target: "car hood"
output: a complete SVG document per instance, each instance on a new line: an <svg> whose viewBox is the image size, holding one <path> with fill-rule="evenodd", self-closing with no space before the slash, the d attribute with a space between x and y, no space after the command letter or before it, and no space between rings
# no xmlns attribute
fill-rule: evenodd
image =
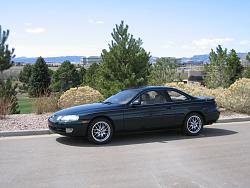
<svg viewBox="0 0 250 188"><path fill-rule="evenodd" d="M58 116L61 115L67 115L65 114L76 115L74 114L80 115L86 113L96 112L105 110L112 109L118 106L122 106L119 104L115 104L97 103L93 103L91 104L87 104L75 106L68 108L63 109L54 113L54 115Z"/></svg>

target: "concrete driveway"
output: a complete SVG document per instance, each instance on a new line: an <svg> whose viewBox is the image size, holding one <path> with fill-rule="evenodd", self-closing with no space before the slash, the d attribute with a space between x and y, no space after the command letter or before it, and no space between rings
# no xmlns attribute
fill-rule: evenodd
<svg viewBox="0 0 250 188"><path fill-rule="evenodd" d="M102 146L91 145L85 139L79 138L69 138L57 135L18 137L0 138L0 187L88 187L92 188L105 187L134 187L138 188L155 187L228 187L250 187L250 122L244 122L240 123L235 123L215 124L205 128L203 134L197 137L190 137L181 135L178 131L167 131L140 133L129 134L116 136L110 144Z"/></svg>

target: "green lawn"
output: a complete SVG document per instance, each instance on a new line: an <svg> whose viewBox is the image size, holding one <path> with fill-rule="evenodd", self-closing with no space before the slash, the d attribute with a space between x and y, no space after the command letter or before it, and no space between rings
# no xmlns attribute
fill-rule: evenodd
<svg viewBox="0 0 250 188"><path fill-rule="evenodd" d="M20 113L21 114L33 113L32 112L32 98L30 98L26 96L18 96L17 99L18 97L18 102Z"/></svg>

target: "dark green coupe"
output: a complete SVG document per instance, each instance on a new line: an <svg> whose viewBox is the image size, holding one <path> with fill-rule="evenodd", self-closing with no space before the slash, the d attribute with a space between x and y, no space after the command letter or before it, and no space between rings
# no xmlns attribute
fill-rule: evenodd
<svg viewBox="0 0 250 188"><path fill-rule="evenodd" d="M103 144L109 142L115 132L129 131L148 130L167 128L182 128L185 134L190 135L198 135L202 130L204 125L211 124L217 121L220 115L213 97L197 97L191 96L175 88L159 86L147 86L143 87L124 90L110 97L101 103L87 104L64 109L54 113L48 120L50 130L61 135L72 136L87 136L89 141L98 144Z"/></svg>

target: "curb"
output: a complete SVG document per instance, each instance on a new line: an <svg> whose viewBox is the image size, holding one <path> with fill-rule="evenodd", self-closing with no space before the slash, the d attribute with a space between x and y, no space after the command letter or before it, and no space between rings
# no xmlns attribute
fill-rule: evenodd
<svg viewBox="0 0 250 188"><path fill-rule="evenodd" d="M239 118L225 119L221 119L220 121L220 119L215 123L224 123L239 122L250 121L250 117L246 117L248 118Z"/></svg>
<svg viewBox="0 0 250 188"><path fill-rule="evenodd" d="M10 131L0 131L0 137L4 137L21 136L27 136L36 135L40 135L55 134L48 129L41 129L39 130L26 130ZM250 121L250 117L246 117L248 118L240 118L226 119L222 119L217 121L216 123L224 123L239 122Z"/></svg>
<svg viewBox="0 0 250 188"><path fill-rule="evenodd" d="M39 130L26 130L10 131L0 131L0 137L4 137L19 136L24 136L39 135L54 134L48 129L41 129Z"/></svg>

